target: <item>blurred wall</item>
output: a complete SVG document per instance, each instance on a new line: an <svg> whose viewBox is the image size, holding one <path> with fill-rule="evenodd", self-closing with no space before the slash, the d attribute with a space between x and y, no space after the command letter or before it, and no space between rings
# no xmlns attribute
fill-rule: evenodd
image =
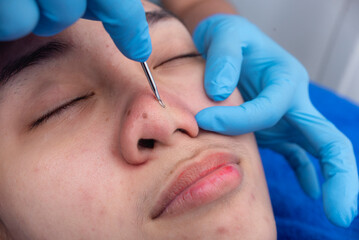
<svg viewBox="0 0 359 240"><path fill-rule="evenodd" d="M312 80L330 88L344 96L359 104L359 0L227 0L235 5L240 14L253 22L303 63L307 69Z"/></svg>

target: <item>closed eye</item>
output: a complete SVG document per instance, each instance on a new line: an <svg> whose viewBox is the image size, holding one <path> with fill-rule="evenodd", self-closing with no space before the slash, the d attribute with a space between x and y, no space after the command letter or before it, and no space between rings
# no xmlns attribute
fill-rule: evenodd
<svg viewBox="0 0 359 240"><path fill-rule="evenodd" d="M95 92L91 92L87 94L73 99L64 104L63 104L48 112L44 114L39 118L32 123L30 125L30 130L34 129L34 128L38 127L43 124L51 118L55 116L57 116L61 114L66 110L74 106L82 101L87 99L93 96Z"/></svg>
<svg viewBox="0 0 359 240"><path fill-rule="evenodd" d="M188 53L176 56L166 60L162 62L158 65L157 65L152 69L155 69L160 66L165 64L171 61L178 60L176 59L191 58L203 56L201 54L197 52L192 52L194 53Z"/></svg>

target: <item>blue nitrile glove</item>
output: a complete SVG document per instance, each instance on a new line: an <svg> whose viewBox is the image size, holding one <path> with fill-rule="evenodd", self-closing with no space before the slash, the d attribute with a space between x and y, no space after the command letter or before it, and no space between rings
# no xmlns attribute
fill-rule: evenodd
<svg viewBox="0 0 359 240"><path fill-rule="evenodd" d="M320 189L314 167L307 156L306 151L312 154L320 160L321 168L325 181L322 187L324 210L329 220L339 226L348 227L357 214L358 201L358 176L356 162L351 143L336 127L322 116L313 106L309 98L308 90L309 78L305 69L297 60L264 34L255 26L245 19L234 15L215 15L202 21L195 30L193 37L197 47L207 60L205 74L205 88L208 95L215 100L222 100L228 97L237 86L240 90L245 101L242 105L233 107L210 107L199 112L196 116L199 126L203 129L229 135L236 135L256 131L256 137L260 146L268 147L284 155L296 174L301 186L308 195L314 198L320 196Z"/></svg>
<svg viewBox="0 0 359 240"><path fill-rule="evenodd" d="M123 54L129 58L138 61L146 61L151 54L152 48L144 10L140 0L42 0L0 0L0 41L5 41L18 39L32 32L41 36L49 36L60 32L82 17L89 19L101 21L116 45Z"/></svg>

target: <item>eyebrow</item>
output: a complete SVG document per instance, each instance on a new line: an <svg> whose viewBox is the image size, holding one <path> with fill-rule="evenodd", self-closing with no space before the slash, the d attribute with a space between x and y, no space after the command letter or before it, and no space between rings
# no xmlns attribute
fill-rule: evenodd
<svg viewBox="0 0 359 240"><path fill-rule="evenodd" d="M163 9L159 9L159 10L150 11L146 12L146 19L149 25L153 25L161 21L173 18L176 18L173 14Z"/></svg>
<svg viewBox="0 0 359 240"><path fill-rule="evenodd" d="M40 47L34 51L30 53L23 56L16 60L6 64L0 71L0 88L2 88L9 83L13 76L14 76L30 66L38 65L46 60L52 59L61 55L67 50L71 47L68 43L58 40L53 40ZM153 25L157 23L171 18L176 18L172 14L167 11L160 9L161 10L150 11L146 12L146 18L149 25Z"/></svg>
<svg viewBox="0 0 359 240"><path fill-rule="evenodd" d="M39 64L45 60L51 59L56 57L64 53L70 46L70 44L57 40L53 40L40 47L34 51L23 56L16 60L5 65L0 72L0 87L2 87L9 83L12 77L20 72L26 68Z"/></svg>

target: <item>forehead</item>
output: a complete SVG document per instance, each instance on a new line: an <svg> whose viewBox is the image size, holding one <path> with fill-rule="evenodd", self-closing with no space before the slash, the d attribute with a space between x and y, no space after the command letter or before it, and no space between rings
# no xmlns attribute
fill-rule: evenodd
<svg viewBox="0 0 359 240"><path fill-rule="evenodd" d="M0 60L2 60L4 56L5 57L12 57L10 56L14 54L8 54L8 52L13 52L21 46L24 50L24 46L28 48L32 46L36 47L46 42L47 41L51 41L51 37L42 37L36 36L33 34L31 34L27 36L18 40L13 41L3 42L0 41ZM153 11L158 11L163 9L154 4L147 1L141 0L142 4L146 12ZM61 33L57 35L62 35L62 33ZM65 31L62 32L66 32L66 29ZM10 50L12 51L7 51Z"/></svg>
<svg viewBox="0 0 359 240"><path fill-rule="evenodd" d="M59 34L51 37L41 37L31 34L25 37L18 40L7 42L0 42L0 69L4 67L7 62L12 62L19 55L24 55L55 39L61 40L65 40L70 44L77 40L77 41L87 36L86 32L96 32L98 33L97 37L99 37L107 35L103 28L102 24L100 22L92 21L86 21L81 19L72 26L68 28ZM150 30L159 22L171 20L177 20L178 23L181 23L174 16L155 5L146 1L142 1L146 14L147 20L149 23Z"/></svg>

